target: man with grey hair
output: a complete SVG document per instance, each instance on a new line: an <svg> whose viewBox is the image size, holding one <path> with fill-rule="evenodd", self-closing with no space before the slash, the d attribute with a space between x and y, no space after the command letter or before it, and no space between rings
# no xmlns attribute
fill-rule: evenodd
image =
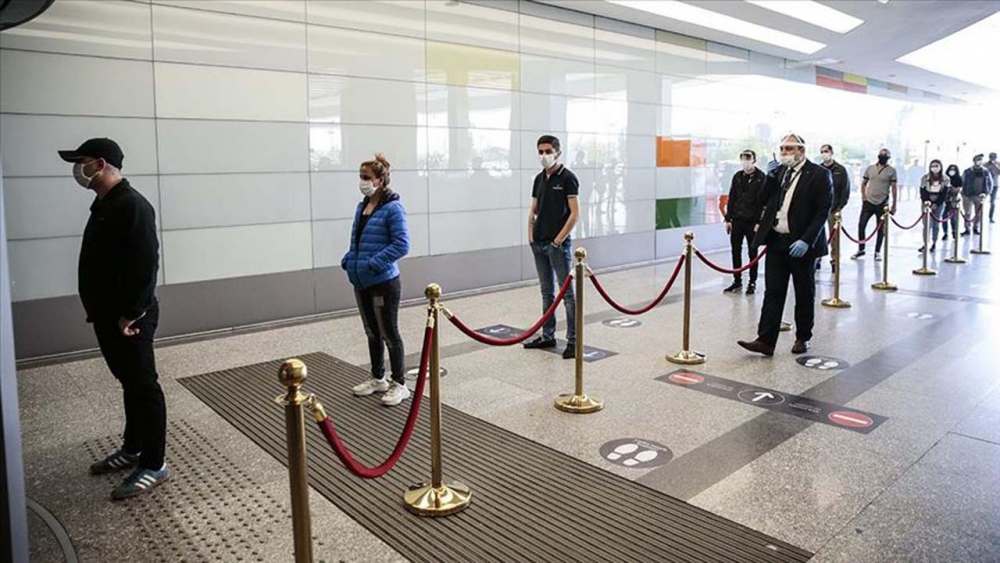
<svg viewBox="0 0 1000 563"><path fill-rule="evenodd" d="M861 186L861 192L863 203L862 210L860 215L858 232L859 240L864 240L866 236L865 231L868 223L872 217L881 218L884 212L884 207L888 204L891 196L890 214L895 214L897 202L897 171L888 163L892 155L887 148L883 148L879 151L877 164L872 164L866 169ZM875 261L881 260L881 251L884 235L884 229L879 229L876 240ZM860 242L858 251L850 258L857 259L865 255L865 244Z"/></svg>
<svg viewBox="0 0 1000 563"><path fill-rule="evenodd" d="M739 345L750 351L770 356L774 353L788 290L789 276L794 284L796 341L791 351L797 355L808 351L814 322L815 300L815 265L820 258L828 254L826 224L833 202L833 180L829 170L805 159L805 141L799 135L789 134L781 141L781 164L766 180L763 192L764 207L753 245L767 245L765 273L765 295L756 339L752 341L738 341Z"/></svg>

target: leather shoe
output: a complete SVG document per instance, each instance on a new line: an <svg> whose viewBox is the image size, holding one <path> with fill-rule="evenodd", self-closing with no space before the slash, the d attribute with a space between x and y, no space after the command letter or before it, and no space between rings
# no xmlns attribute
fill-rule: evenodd
<svg viewBox="0 0 1000 563"><path fill-rule="evenodd" d="M765 355L766 356L773 356L774 352L774 346L769 345L758 339L749 342L745 341L738 341L737 344L749 351Z"/></svg>
<svg viewBox="0 0 1000 563"><path fill-rule="evenodd" d="M797 340L790 351L794 354L802 354L808 351L810 345L809 341Z"/></svg>

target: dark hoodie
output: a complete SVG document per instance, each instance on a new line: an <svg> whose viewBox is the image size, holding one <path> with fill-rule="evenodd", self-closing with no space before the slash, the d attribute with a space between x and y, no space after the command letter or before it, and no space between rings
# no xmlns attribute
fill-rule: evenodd
<svg viewBox="0 0 1000 563"><path fill-rule="evenodd" d="M948 206L957 207L960 201L961 189L963 184L961 175L958 166L953 164L947 168L946 173L950 183L949 195L947 199Z"/></svg>
<svg viewBox="0 0 1000 563"><path fill-rule="evenodd" d="M922 202L929 202L933 205L938 206L943 205L947 200L950 187L950 179L940 170L936 175L930 171L922 176L920 183L920 194ZM931 161L930 166L937 165L943 169L943 164L937 159Z"/></svg>

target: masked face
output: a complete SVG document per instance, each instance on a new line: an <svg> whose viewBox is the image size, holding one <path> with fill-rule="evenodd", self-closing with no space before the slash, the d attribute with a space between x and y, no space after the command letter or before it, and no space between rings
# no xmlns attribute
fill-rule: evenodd
<svg viewBox="0 0 1000 563"><path fill-rule="evenodd" d="M941 171L941 167L938 165L931 165L930 167L930 171L934 174L939 174Z"/></svg>
<svg viewBox="0 0 1000 563"><path fill-rule="evenodd" d="M974 165L977 169L978 168L982 166L982 159L977 159L975 160L974 161Z"/></svg>
<svg viewBox="0 0 1000 563"><path fill-rule="evenodd" d="M375 194L379 187L376 183L375 179L367 169L363 169L360 175L359 190L366 197L371 197Z"/></svg>
<svg viewBox="0 0 1000 563"><path fill-rule="evenodd" d="M73 175L76 182L82 187L86 189L89 189L92 182L101 171L95 171L92 175L88 176L86 173L86 168L99 161L91 161L89 162L78 162L74 164L73 171Z"/></svg>
<svg viewBox="0 0 1000 563"><path fill-rule="evenodd" d="M822 151L820 154L821 158L824 163L828 163L832 161L833 160L833 156L831 152L827 151Z"/></svg>
<svg viewBox="0 0 1000 563"><path fill-rule="evenodd" d="M753 160L749 159L741 159L741 164L743 171L747 173L751 173L755 168L755 164Z"/></svg>
<svg viewBox="0 0 1000 563"><path fill-rule="evenodd" d="M804 158L804 152L803 147L796 145L782 145L780 148L780 155L779 159L782 165L789 167L793 167L799 164Z"/></svg>
<svg viewBox="0 0 1000 563"><path fill-rule="evenodd" d="M878 156L878 163L881 165L886 165L890 159L890 155L887 153L880 153Z"/></svg>

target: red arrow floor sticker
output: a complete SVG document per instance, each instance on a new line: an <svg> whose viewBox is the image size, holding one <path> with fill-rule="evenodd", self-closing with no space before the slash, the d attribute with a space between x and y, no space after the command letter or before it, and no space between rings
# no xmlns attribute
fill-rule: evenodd
<svg viewBox="0 0 1000 563"><path fill-rule="evenodd" d="M870 426L874 423L873 419L864 414L847 411L833 411L827 417L832 421L838 424L854 428L865 428Z"/></svg>

